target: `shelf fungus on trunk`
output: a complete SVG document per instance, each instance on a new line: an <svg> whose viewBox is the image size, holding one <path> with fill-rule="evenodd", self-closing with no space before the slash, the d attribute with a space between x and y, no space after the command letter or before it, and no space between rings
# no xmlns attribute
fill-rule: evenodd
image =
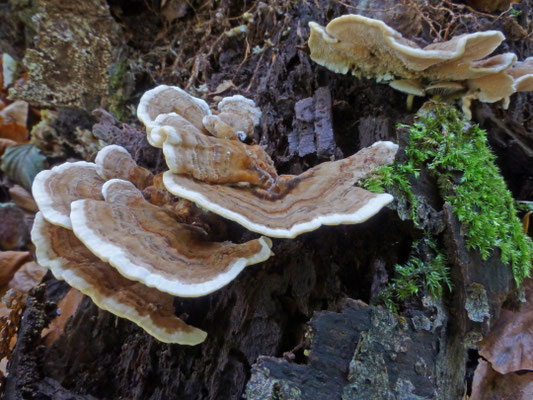
<svg viewBox="0 0 533 400"><path fill-rule="evenodd" d="M311 51L311 59L323 66L337 73L346 73L350 70L356 77L374 78L378 81L390 82L392 87L405 92L405 82L410 82L409 89L415 86L419 89L415 95L424 95L424 88L433 87L444 81L456 81L469 90L461 91L465 116L470 117L469 105L473 99L491 103L503 100L502 104L505 109L509 101L509 96L518 91L528 90L525 85L520 84L520 77L528 74L522 72L522 64L527 67L527 60L514 66L518 57L511 52L488 57L501 43L506 37L499 31L489 31L470 33L457 36L447 41L435 43L421 48L381 21L357 15L345 15L334 19L325 28L314 22L309 23L311 31L308 43ZM411 99L414 94L407 91ZM452 99L458 96L456 92Z"/></svg>
<svg viewBox="0 0 533 400"><path fill-rule="evenodd" d="M146 169L138 166L126 149L117 145L108 145L99 151L95 160L97 172L103 179L108 180L116 178L130 181L138 188L142 190L153 184L154 175Z"/></svg>
<svg viewBox="0 0 533 400"><path fill-rule="evenodd" d="M126 151L118 146L110 146L101 150L97 157L97 164L84 162L66 163L38 174L34 181L33 192L40 210L32 232L38 262L51 270L58 279L64 279L71 285L91 297L97 305L117 315L131 320L161 341L193 345L202 342L206 336L205 332L189 326L174 315L172 296L197 297L213 292L230 282L247 266L266 260L271 254L271 240L264 237L241 244L209 242L203 229L177 222L179 218L167 204L155 205L145 200L140 188L148 190L156 181L149 171L137 166ZM132 182L115 177L134 179L139 189ZM166 196L156 196L158 201L164 200Z"/></svg>
<svg viewBox="0 0 533 400"><path fill-rule="evenodd" d="M90 297L97 306L118 316L132 321L156 338L162 342L192 345L198 344L204 341L207 335L204 331L187 325L175 315L172 296L134 281L125 278L111 266L95 256L79 241L71 230L48 223L39 212L36 216L32 232L32 239L36 247L36 255L40 264L49 268L57 279L65 280L68 284Z"/></svg>
<svg viewBox="0 0 533 400"><path fill-rule="evenodd" d="M155 121L160 124L159 131L165 131L166 138L163 146L163 150L167 165L172 173L187 175L199 180L212 183L246 183L263 187L270 187L278 176L272 161L266 152L259 145L248 145L237 140L220 138L204 135L181 116L175 113L159 115Z"/></svg>
<svg viewBox="0 0 533 400"><path fill-rule="evenodd" d="M272 186L277 177L276 171L272 161L266 152L258 145L249 145L241 142L253 132L253 127L258 124L261 113L252 100L239 95L224 98L218 103L219 115L213 115L204 101L193 97L177 87L160 86L147 92L142 96L137 113L141 121L145 124L149 141L154 146L162 148L168 167L173 173L187 175L206 182L228 184L245 183L266 188Z"/></svg>
<svg viewBox="0 0 533 400"><path fill-rule="evenodd" d="M54 167L50 170L44 170L37 174L32 185L32 193L39 209L42 213L45 219L51 223L57 225L70 229L72 228L70 217L70 206L73 201L86 198L103 199L101 191L105 180L97 174L96 164L83 161L77 162L67 162Z"/></svg>
<svg viewBox="0 0 533 400"><path fill-rule="evenodd" d="M74 233L93 253L116 268L122 275L162 291L181 297L199 297L210 293L224 286L236 277L246 266L264 261L271 255L269 239L264 237L241 244L211 242L207 241L204 232L194 226L178 223L170 212L146 201L139 190L130 182L117 179L112 179L104 184L102 191L106 201L101 201L89 199L72 202L70 215Z"/></svg>
<svg viewBox="0 0 533 400"><path fill-rule="evenodd" d="M221 138L236 139L243 141L253 133L254 127L258 125L261 115L261 111L252 100L239 95L223 98L218 104L219 115L207 115L203 119L204 127L214 136Z"/></svg>
<svg viewBox="0 0 533 400"><path fill-rule="evenodd" d="M155 122L156 117L162 114L175 113L181 115L195 127L200 130L204 129L202 121L204 117L211 114L208 104L204 101L194 97L177 87L164 85L160 85L155 88L144 93L137 109L137 115L139 119L146 127L148 142L155 147L161 148L166 138L159 135L159 130L151 129L158 126Z"/></svg>
<svg viewBox="0 0 533 400"><path fill-rule="evenodd" d="M389 194L375 194L356 186L357 182L378 166L390 163L394 160L398 146L390 142L377 142L374 144L343 160L322 163L297 176L281 175L273 186L267 190L261 188L211 184L196 180L184 175L175 174L170 171L164 173L163 178L164 184L171 193L195 202L199 206L240 224L248 229L271 237L292 238L302 233L314 230L323 225L354 224L363 222L377 213L394 198Z"/></svg>

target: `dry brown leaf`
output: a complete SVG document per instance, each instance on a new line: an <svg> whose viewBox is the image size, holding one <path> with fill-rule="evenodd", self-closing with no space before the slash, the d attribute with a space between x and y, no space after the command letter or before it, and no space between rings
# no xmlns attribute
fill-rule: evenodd
<svg viewBox="0 0 533 400"><path fill-rule="evenodd" d="M0 123L0 138L11 139L19 144L28 143L28 129L24 126L18 125L12 122L6 123Z"/></svg>
<svg viewBox="0 0 533 400"><path fill-rule="evenodd" d="M478 344L480 355L490 362L494 370L502 374L522 370L533 370L533 279L529 278L524 281L524 285L526 292L526 301L519 312L515 312L503 309L498 319L493 326L489 335Z"/></svg>
<svg viewBox="0 0 533 400"><path fill-rule="evenodd" d="M28 191L19 185L15 185L9 189L9 193L12 200L16 205L27 211L32 212L38 212L38 207L33 198L32 194Z"/></svg>
<svg viewBox="0 0 533 400"><path fill-rule="evenodd" d="M56 341L58 337L62 334L65 325L67 321L76 311L79 304L84 296L81 292L73 288L71 288L59 303L57 307L59 314L51 323L48 328L45 328L42 332L42 337L46 346L49 346Z"/></svg>
<svg viewBox="0 0 533 400"><path fill-rule="evenodd" d="M529 400L533 399L533 372L515 373L514 372L503 375L493 370L488 362L480 359L479 363L474 375L470 400Z"/></svg>
<svg viewBox="0 0 533 400"><path fill-rule="evenodd" d="M0 250L14 250L22 248L27 245L29 238L29 227L26 221L25 212L13 203L4 203L0 205Z"/></svg>
<svg viewBox="0 0 533 400"><path fill-rule="evenodd" d="M235 89L236 87L232 80L224 80L223 82L218 85L214 91L210 93L210 97L211 96L219 95L231 89Z"/></svg>
<svg viewBox="0 0 533 400"><path fill-rule="evenodd" d="M2 251L0 254L0 286L8 284L20 267L30 259L31 259L31 253L26 251Z"/></svg>
<svg viewBox="0 0 533 400"><path fill-rule="evenodd" d="M8 309L7 308L8 314L0 317L0 383L3 383L5 369L13 348L16 342L16 334L20 321L22 315L22 311L25 304L25 296L21 293L14 291L8 293L2 300L6 302Z"/></svg>
<svg viewBox="0 0 533 400"><path fill-rule="evenodd" d="M8 286L21 292L26 293L34 287L38 285L42 279L46 272L46 269L41 266L35 261L31 261L24 264L15 274L9 283Z"/></svg>

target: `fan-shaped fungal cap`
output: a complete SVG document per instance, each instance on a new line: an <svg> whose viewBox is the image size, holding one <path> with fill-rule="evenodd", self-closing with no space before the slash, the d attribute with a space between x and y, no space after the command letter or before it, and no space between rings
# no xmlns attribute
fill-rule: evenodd
<svg viewBox="0 0 533 400"><path fill-rule="evenodd" d="M206 333L196 328L189 326L175 316L172 296L147 287L137 282L128 280L117 272L113 267L94 256L76 237L72 231L46 222L40 212L36 216L32 232L32 239L36 247L36 254L38 262L43 266L49 268L57 279L65 280L69 285L79 290L90 297L97 306L114 314L132 321L162 342L195 345L205 340Z"/></svg>
<svg viewBox="0 0 533 400"><path fill-rule="evenodd" d="M529 57L522 62L518 62L507 72L512 76L514 80L513 88L518 92L525 91L533 91L533 57Z"/></svg>
<svg viewBox="0 0 533 400"><path fill-rule="evenodd" d="M471 54L465 53L465 56L459 59L446 62L436 65L422 72L422 76L434 80L453 80L457 81L474 79L498 73L509 69L517 60L515 53L507 53L501 54L480 60L465 59Z"/></svg>
<svg viewBox="0 0 533 400"><path fill-rule="evenodd" d="M339 161L322 163L298 176L280 176L275 187L268 191L260 189L205 184L187 177L165 172L163 176L165 186L171 193L195 202L201 207L234 221L250 230L274 237L292 238L304 232L312 231L323 225L353 224L363 222L375 214L383 207L392 201L393 197L389 194L374 194L354 185L374 168L380 165L391 163L394 159L398 146L390 142L378 142L373 145L360 151L355 155Z"/></svg>
<svg viewBox="0 0 533 400"><path fill-rule="evenodd" d="M219 115L208 115L203 118L203 124L207 131L212 135L218 138L225 139L237 140L246 138L246 134L242 134L240 139L236 130L230 125L222 120Z"/></svg>
<svg viewBox="0 0 533 400"><path fill-rule="evenodd" d="M157 130L152 133L152 129L156 126L155 120L159 115L175 112L183 117L199 130L203 129L202 119L207 115L211 114L209 107L205 101L194 97L177 87L171 86L161 85L144 93L137 109L137 115L139 119L146 127L148 141L153 146L158 147L162 147L165 137L159 136Z"/></svg>
<svg viewBox="0 0 533 400"><path fill-rule="evenodd" d="M253 133L253 128L258 125L261 115L261 111L252 100L239 95L223 98L218 105L219 114L206 116L203 120L204 127L214 136L219 138L236 139L244 140Z"/></svg>
<svg viewBox="0 0 533 400"><path fill-rule="evenodd" d="M482 102L491 103L501 100L511 95L516 91L513 87L514 81L512 77L506 72L500 72L498 73L485 76L480 78L468 80L467 83L471 93L474 93L476 98Z"/></svg>
<svg viewBox="0 0 533 400"><path fill-rule="evenodd" d="M159 127L161 137L165 136L163 150L168 167L173 173L188 175L205 182L216 183L237 183L244 182L263 187L270 187L278 176L272 161L266 152L259 145L248 145L235 140L225 139L204 135L180 115L173 113L160 115L155 119Z"/></svg>
<svg viewBox="0 0 533 400"><path fill-rule="evenodd" d="M146 285L171 294L184 297L197 297L213 292L230 282L247 266L266 260L271 254L270 248L271 244L268 238L261 238L241 244L208 242L203 233L191 226L177 223L169 212L147 202L139 191L130 182L114 179L104 183L102 191L106 201L89 200L79 200L72 203L70 215L74 232L90 251L104 261L108 262L127 278L138 281Z"/></svg>
<svg viewBox="0 0 533 400"><path fill-rule="evenodd" d="M101 149L97 155L95 161L97 172L104 180L108 180L116 178L127 180L131 182L138 188L142 190L152 184L154 176L151 172L144 168L138 166L126 149L117 145L110 145Z"/></svg>
<svg viewBox="0 0 533 400"><path fill-rule="evenodd" d="M71 229L70 212L70 206L73 200L90 198L93 199L103 199L101 192L104 181L97 173L95 164L82 161L71 163L67 162L48 170L41 171L35 178L32 185L32 194L37 204L45 219L53 224Z"/></svg>
<svg viewBox="0 0 533 400"><path fill-rule="evenodd" d="M333 20L324 28L314 22L310 22L311 34L309 40L309 46L311 50L311 58L316 62L336 72L345 73L351 70L354 75L359 76L384 78L391 75L406 78L420 77L419 71L424 71L430 67L447 61L461 59L467 61L480 59L491 53L505 39L500 31L489 31L457 36L448 41L429 45L422 49L412 42L402 37L400 33L391 28L381 21L357 15L344 15Z"/></svg>
<svg viewBox="0 0 533 400"><path fill-rule="evenodd" d="M424 88L419 80L409 79L411 80L395 80L390 82L389 85L393 88L404 93L419 96L424 96L425 92Z"/></svg>
<svg viewBox="0 0 533 400"><path fill-rule="evenodd" d="M218 107L219 112L218 117L224 122L233 127L237 134L242 139L253 134L253 128L259 124L259 121L262 114L260 108L256 106L253 100L246 98L241 95L236 95L224 98L219 102Z"/></svg>

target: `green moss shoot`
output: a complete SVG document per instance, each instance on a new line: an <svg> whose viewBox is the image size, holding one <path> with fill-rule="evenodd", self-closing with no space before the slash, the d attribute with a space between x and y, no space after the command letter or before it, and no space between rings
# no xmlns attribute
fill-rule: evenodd
<svg viewBox="0 0 533 400"><path fill-rule="evenodd" d="M448 275L448 268L446 259L443 253L439 251L436 242L427 237L413 245L413 254L405 264L395 266L395 276L386 288L380 292L380 299L383 304L393 312L398 312L398 302L419 294L421 288L423 288L434 298L441 298L444 284L451 291L452 285ZM419 247L424 247L426 250L424 254L420 254Z"/></svg>
<svg viewBox="0 0 533 400"><path fill-rule="evenodd" d="M512 267L515 280L519 284L530 274L533 251L533 242L523 231L522 223L516 214L515 202L495 162L495 157L489 149L485 131L461 118L457 110L444 106L437 106L430 112L424 112L412 126L401 126L408 130L409 138L405 160L382 168L361 184L370 191L401 191L411 203L413 219L416 215L416 199L412 192L410 180L417 178L417 172L425 166L436 179L442 198L451 205L459 220L466 229L467 248L479 251L483 259L487 259L495 249L500 249L502 261Z"/></svg>
<svg viewBox="0 0 533 400"><path fill-rule="evenodd" d="M126 114L126 99L124 96L123 86L125 82L128 69L127 64L123 61L119 61L113 68L109 81L110 99L109 110L112 115L120 121L124 121Z"/></svg>

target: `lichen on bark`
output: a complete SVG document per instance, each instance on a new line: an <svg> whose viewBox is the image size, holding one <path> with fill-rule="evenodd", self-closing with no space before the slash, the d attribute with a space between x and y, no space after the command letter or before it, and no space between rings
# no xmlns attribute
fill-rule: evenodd
<svg viewBox="0 0 533 400"><path fill-rule="evenodd" d="M114 60L120 44L119 34L121 29L111 16L106 2L102 0L92 0L85 2L64 2L57 0L41 0L36 4L29 4L36 11L31 18L31 25L28 30L36 32L33 48L27 49L23 60L23 64L29 75L27 79L10 90L10 98L15 99L23 99L34 105L46 108L71 107L89 110L98 107L102 99L108 95L109 81L108 70ZM24 8L18 14L24 16Z"/></svg>

